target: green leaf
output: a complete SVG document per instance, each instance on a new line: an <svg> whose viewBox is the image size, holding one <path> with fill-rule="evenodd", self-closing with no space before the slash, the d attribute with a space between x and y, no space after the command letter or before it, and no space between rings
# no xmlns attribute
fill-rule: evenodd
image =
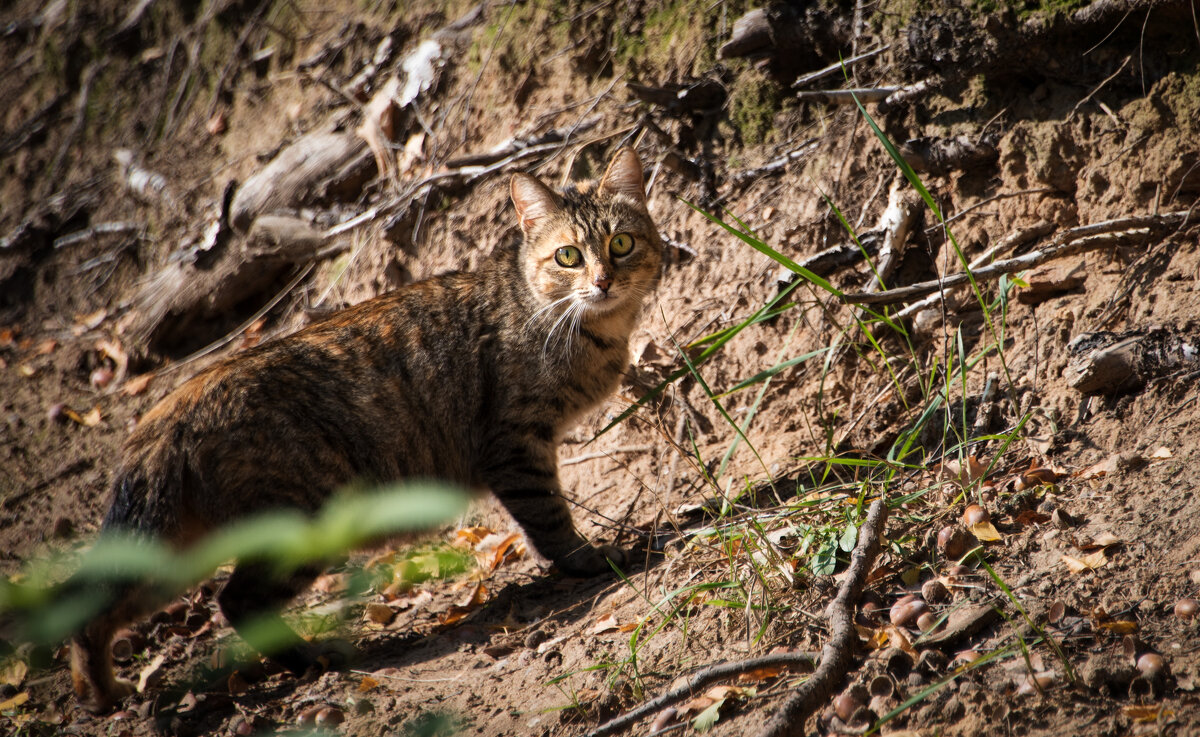
<svg viewBox="0 0 1200 737"><path fill-rule="evenodd" d="M836 554L837 548L836 539L832 538L827 538L822 544L815 554L812 563L812 569L815 575L832 575L836 567Z"/></svg>
<svg viewBox="0 0 1200 737"><path fill-rule="evenodd" d="M858 528L853 524L848 524L839 539L839 548L844 552L850 553L854 548L857 541L858 533Z"/></svg>
<svg viewBox="0 0 1200 737"><path fill-rule="evenodd" d="M702 733L711 729L720 718L719 710L725 702L725 698L716 701L701 712L696 717L693 721L693 726L696 731Z"/></svg>

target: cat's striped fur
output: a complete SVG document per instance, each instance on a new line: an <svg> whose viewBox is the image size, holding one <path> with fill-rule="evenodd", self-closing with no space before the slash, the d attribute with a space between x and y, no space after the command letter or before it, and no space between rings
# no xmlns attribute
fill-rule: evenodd
<svg viewBox="0 0 1200 737"><path fill-rule="evenodd" d="M430 477L492 491L521 525L533 546L568 573L588 575L609 570L605 557L620 559L620 550L592 547L575 529L557 477L556 443L578 418L612 392L628 362L628 340L645 298L659 281L662 246L646 208L641 166L633 150L621 149L600 181L569 187L559 195L528 175L513 176L512 196L525 238L520 248L500 253L480 271L445 274L354 306L290 336L249 349L193 377L147 413L126 443L103 529L150 535L183 548L218 526L253 513L280 508L318 509L335 491L349 483ZM113 676L109 649L113 631L159 603L138 588L127 588L115 605L72 638L72 670L76 692L92 711L109 709L127 688ZM276 610L319 573L308 569L285 581L273 580L262 563L240 561L217 600L234 628ZM300 672L308 663L300 640L274 658Z"/></svg>

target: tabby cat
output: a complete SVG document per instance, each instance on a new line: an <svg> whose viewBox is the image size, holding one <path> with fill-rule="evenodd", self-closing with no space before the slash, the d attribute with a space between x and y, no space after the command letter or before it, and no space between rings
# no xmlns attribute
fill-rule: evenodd
<svg viewBox="0 0 1200 737"><path fill-rule="evenodd" d="M558 481L556 447L564 432L614 390L628 362L628 341L645 299L659 281L663 248L646 206L642 167L635 152L619 149L601 180L568 186L560 195L526 173L512 176L511 195L524 236L522 246L500 253L479 271L443 274L354 306L294 334L245 351L194 376L148 412L126 442L102 530L154 537L181 548L231 520L272 509L316 510L337 490L352 482L384 482L407 478L435 478L473 488L489 488L519 523L534 547L570 575L595 575L624 558L618 548L592 546L576 530ZM110 645L115 630L161 603L131 585L118 592L115 604L80 630L71 641L73 686L87 709L104 712L130 690L112 671ZM243 638L254 636L246 624L266 617L279 625L277 610L312 581L319 569L305 569L280 581L263 561L239 561L217 598L220 610ZM311 652L297 635L288 647L269 656L296 673L312 663Z"/></svg>

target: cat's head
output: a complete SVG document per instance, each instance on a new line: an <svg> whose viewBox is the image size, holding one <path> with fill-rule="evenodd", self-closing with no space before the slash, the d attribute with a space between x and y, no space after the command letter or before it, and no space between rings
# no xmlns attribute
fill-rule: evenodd
<svg viewBox="0 0 1200 737"><path fill-rule="evenodd" d="M662 244L647 209L641 163L632 148L622 148L615 153L604 175L597 182L582 182L569 186L559 195L535 178L518 172L511 180L511 194L525 238L522 248L524 276L548 318L571 318L566 322L589 321L604 315L635 310L658 283L662 261Z"/></svg>

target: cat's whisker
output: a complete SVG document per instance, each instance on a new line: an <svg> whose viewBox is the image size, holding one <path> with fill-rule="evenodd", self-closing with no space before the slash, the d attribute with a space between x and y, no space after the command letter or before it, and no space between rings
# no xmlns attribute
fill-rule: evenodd
<svg viewBox="0 0 1200 737"><path fill-rule="evenodd" d="M548 354L552 342L561 342L561 339L556 340L556 333L559 329L565 323L569 325L568 321L573 312L583 306L577 301L571 301L549 330L544 341L542 354L544 359ZM569 347L569 334L566 342Z"/></svg>
<svg viewBox="0 0 1200 737"><path fill-rule="evenodd" d="M561 304L568 302L573 298L572 295L568 294L541 307L530 316L522 328L527 329L533 324L540 319L549 311Z"/></svg>

